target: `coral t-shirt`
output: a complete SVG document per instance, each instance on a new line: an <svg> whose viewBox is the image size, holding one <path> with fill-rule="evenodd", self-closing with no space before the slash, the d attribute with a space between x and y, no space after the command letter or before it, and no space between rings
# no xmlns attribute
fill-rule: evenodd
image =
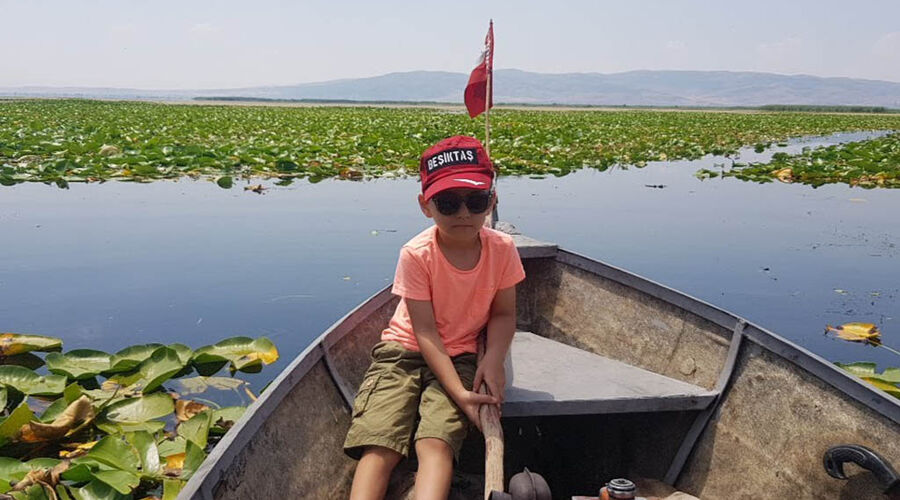
<svg viewBox="0 0 900 500"><path fill-rule="evenodd" d="M451 265L439 248L436 237L437 227L433 225L402 246L391 293L407 299L431 301L438 332L449 356L477 352L477 337L490 318L490 307L497 291L513 286L525 278L524 270L512 237L504 233L485 227L480 232L482 246L479 261L472 270L461 270ZM382 332L381 339L400 342L405 348L415 351L419 350L405 300L401 300L387 328Z"/></svg>

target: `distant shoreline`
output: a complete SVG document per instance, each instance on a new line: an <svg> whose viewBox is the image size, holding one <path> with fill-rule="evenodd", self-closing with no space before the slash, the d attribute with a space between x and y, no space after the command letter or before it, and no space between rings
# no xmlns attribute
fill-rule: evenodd
<svg viewBox="0 0 900 500"><path fill-rule="evenodd" d="M354 107L377 108L415 108L464 111L466 107L461 103L456 103L433 101L388 101L366 100L324 99L283 99L240 97L195 97L191 99L145 99L106 97L14 96L0 96L0 101L47 100L79 100L109 102L140 102L173 105L222 106L258 106L307 108L312 107ZM781 112L833 113L850 114L900 114L900 109L877 106L803 105L777 104L758 106L668 106L630 105L597 105L517 103L496 103L491 109L500 110L569 111L663 111L752 113Z"/></svg>
<svg viewBox="0 0 900 500"><path fill-rule="evenodd" d="M11 96L0 96L0 101L49 100L82 100L108 102L142 102L172 105L221 106L259 106L282 107L352 107L381 108L416 108L461 111L466 110L463 104L424 101L420 102L408 101L364 101L340 100L237 98L200 97L189 100L172 100L108 98ZM548 111L660 111L705 112L757 113L770 112L794 112L860 114L893 114L900 113L900 109L864 106L821 106L799 105L770 105L755 107L714 107L605 105L536 104L522 103L497 103L492 109Z"/></svg>

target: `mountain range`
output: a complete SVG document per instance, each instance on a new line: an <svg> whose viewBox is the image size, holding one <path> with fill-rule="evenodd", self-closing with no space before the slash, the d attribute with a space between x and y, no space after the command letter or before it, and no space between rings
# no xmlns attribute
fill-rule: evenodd
<svg viewBox="0 0 900 500"><path fill-rule="evenodd" d="M623 106L731 107L773 105L843 105L900 108L900 83L874 80L749 72L713 71L657 71L645 70L616 73L576 73L550 74L504 69L493 72L494 103ZM267 86L225 89L167 90L77 87L0 87L0 97L70 97L157 100L186 100L212 97L290 100L321 100L461 103L468 74L436 71L412 71L365 78L347 79L282 86Z"/></svg>

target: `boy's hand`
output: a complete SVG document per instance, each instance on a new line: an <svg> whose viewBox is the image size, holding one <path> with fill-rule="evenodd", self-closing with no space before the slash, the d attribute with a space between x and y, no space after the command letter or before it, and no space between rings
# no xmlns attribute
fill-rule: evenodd
<svg viewBox="0 0 900 500"><path fill-rule="evenodd" d="M498 405L504 401L505 381L505 372L503 360L498 361L488 357L485 357L477 368L474 380L473 390L478 391L482 383L486 384L490 394L496 397Z"/></svg>
<svg viewBox="0 0 900 500"><path fill-rule="evenodd" d="M458 397L454 398L456 402L473 424L481 431L481 424L479 414L479 407L483 404L498 404L499 402L496 397L471 391L466 391L461 393Z"/></svg>

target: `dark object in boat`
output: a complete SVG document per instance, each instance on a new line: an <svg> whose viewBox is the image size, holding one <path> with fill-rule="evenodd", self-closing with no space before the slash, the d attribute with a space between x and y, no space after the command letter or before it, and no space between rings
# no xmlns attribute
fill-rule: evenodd
<svg viewBox="0 0 900 500"><path fill-rule="evenodd" d="M513 500L551 500L552 497L550 489L547 483L541 475L532 472L526 467L523 472L518 473L511 478L509 483L508 490Z"/></svg>
<svg viewBox="0 0 900 500"><path fill-rule="evenodd" d="M900 477L892 466L880 455L867 447L859 445L838 445L828 449L823 458L825 470L832 477L844 480L848 479L843 468L844 463L851 462L867 470L871 471L883 490L884 494L894 498L900 498Z"/></svg>

